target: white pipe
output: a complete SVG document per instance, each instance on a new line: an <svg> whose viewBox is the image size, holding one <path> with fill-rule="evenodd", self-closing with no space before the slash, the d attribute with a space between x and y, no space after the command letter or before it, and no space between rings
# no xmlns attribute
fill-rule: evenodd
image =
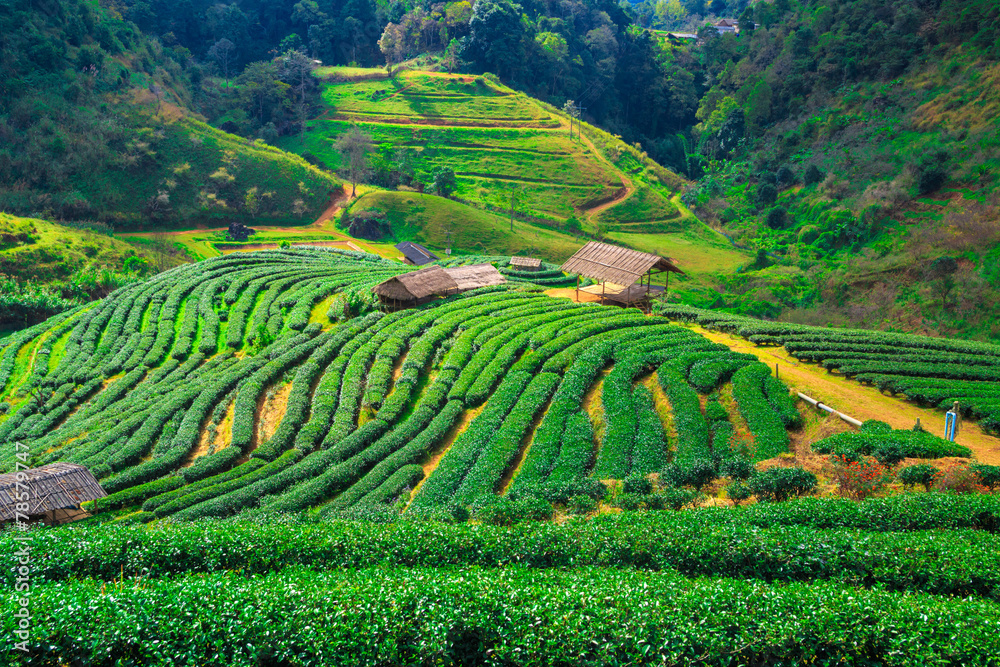
<svg viewBox="0 0 1000 667"><path fill-rule="evenodd" d="M856 419L838 411L833 408L822 403L798 391L798 396L815 407L835 415L846 422L860 428L863 423Z"/></svg>

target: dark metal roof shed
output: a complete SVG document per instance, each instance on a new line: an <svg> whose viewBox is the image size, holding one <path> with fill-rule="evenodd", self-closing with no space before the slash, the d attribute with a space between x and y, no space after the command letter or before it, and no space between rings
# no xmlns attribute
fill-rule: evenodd
<svg viewBox="0 0 1000 667"><path fill-rule="evenodd" d="M422 266L432 261L439 259L439 257L421 245L411 242L402 242L393 246L402 253L406 259L416 266Z"/></svg>

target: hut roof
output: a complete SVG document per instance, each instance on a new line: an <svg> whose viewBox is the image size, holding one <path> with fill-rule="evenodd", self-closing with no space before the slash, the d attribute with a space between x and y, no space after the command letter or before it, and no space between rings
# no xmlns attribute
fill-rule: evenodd
<svg viewBox="0 0 1000 667"><path fill-rule="evenodd" d="M410 242L401 242L394 247L401 252L410 262L417 266L421 266L440 258L421 245Z"/></svg>
<svg viewBox="0 0 1000 667"><path fill-rule="evenodd" d="M78 508L82 502L104 497L107 495L91 472L84 466L65 462L58 462L25 471L28 479L17 482L17 473L0 474L0 522L15 518L15 505L17 496L27 491L29 495L29 508L28 515L38 515L50 510Z"/></svg>
<svg viewBox="0 0 1000 667"><path fill-rule="evenodd" d="M385 281L375 286L374 291L378 296L399 301L407 301L420 299L437 294L458 290L458 286L455 280L440 266L434 265L425 268L396 276Z"/></svg>
<svg viewBox="0 0 1000 667"><path fill-rule="evenodd" d="M518 256L512 256L509 262L509 266L529 268L539 268L541 264L541 260L537 258Z"/></svg>
<svg viewBox="0 0 1000 667"><path fill-rule="evenodd" d="M638 281L647 271L654 269L679 273L684 273L670 261L658 255L633 250L600 242L593 241L588 243L563 264L561 270L567 273L576 273L598 281L615 283L619 285L628 286Z"/></svg>
<svg viewBox="0 0 1000 667"><path fill-rule="evenodd" d="M444 269L445 271L455 282L459 291L464 291L482 287L502 284L507 281L491 263L478 264Z"/></svg>

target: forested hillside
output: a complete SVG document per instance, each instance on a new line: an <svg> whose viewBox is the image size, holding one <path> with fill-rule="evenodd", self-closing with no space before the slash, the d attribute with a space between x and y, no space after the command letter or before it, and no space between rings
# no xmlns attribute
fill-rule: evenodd
<svg viewBox="0 0 1000 667"><path fill-rule="evenodd" d="M247 222L251 224L299 224L317 217L340 187L335 140L356 123L375 138L369 166L353 176L381 188L432 184L433 172L457 154L456 137L432 125L435 106L460 104L463 91L415 90L406 68L482 75L488 90L528 93L557 111L601 127L585 136L633 180L637 193L592 216L587 207L615 194L618 179L553 133L551 146L530 146L511 134L518 157L496 157L491 139L465 131L455 196L502 213L514 195L496 185L516 171L531 204L523 214L668 255L684 244L698 251L704 240L647 237L644 225L673 219L680 202L665 201L685 185L651 160L695 182L683 199L695 215L758 256L740 275L720 268L714 290L701 293L694 305L810 322L995 337L1000 285L996 180L1000 164L998 7L990 1L814 0L761 2L681 0L619 4L607 0L435 2L315 1L166 2L49 0L40 4L10 3L0 10L4 39L0 48L0 210L50 219L91 219L134 230ZM381 81L326 86L322 72L348 65L379 76L412 89L397 98ZM540 147L586 173L535 176L534 154ZM415 135L396 118L369 114L405 102L423 129ZM739 26L721 32L713 25L724 17ZM275 144L297 150L306 160L273 149ZM386 150L413 149L409 159Z"/></svg>
<svg viewBox="0 0 1000 667"><path fill-rule="evenodd" d="M291 222L313 217L324 209L340 182L299 159L263 144L215 131L199 120L198 110L213 114L239 104L256 107L258 99L205 84L200 67L185 48L173 48L140 32L132 22L123 21L116 8L74 0L37 3L9 3L0 8L0 179L0 210L52 219L93 219L121 228L158 227L225 219L236 215L258 221Z"/></svg>

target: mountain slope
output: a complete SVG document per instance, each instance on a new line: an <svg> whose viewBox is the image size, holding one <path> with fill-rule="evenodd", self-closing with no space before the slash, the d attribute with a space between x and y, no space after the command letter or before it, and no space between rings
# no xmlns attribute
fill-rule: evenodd
<svg viewBox="0 0 1000 667"><path fill-rule="evenodd" d="M9 3L0 8L0 30L5 35L0 56L0 210L52 219L97 219L120 227L163 226L240 217L285 223L314 219L324 208L340 182L292 155L208 128L190 111L203 96L202 71L183 48L168 48L149 38L115 12L80 0L52 0L37 6Z"/></svg>
<svg viewBox="0 0 1000 667"><path fill-rule="evenodd" d="M436 170L448 168L456 172L455 200L507 217L513 190L520 193L514 216L530 224L515 245L522 248L532 247L531 226L544 228L534 233L552 237L551 227L566 232L581 231L635 247L664 252L698 272L705 272L704 255L694 251L706 246L714 256L711 271L731 272L750 259L695 218L678 198L685 181L651 161L644 153L594 126L574 121L572 139L566 114L498 83L494 77L407 70L388 80L383 73L324 68L317 73L327 78L322 95L328 108L310 123L304 137L285 137L279 145L330 167L339 167L341 159L334 142L354 126L371 135L374 144L370 180L387 187L430 191ZM502 253L509 250L506 241L498 245L486 237L474 239L480 214L451 206L457 227L470 238L463 245L477 252ZM445 241L437 230L413 237L443 247ZM565 249L550 252L537 243L544 258L559 262L567 256ZM398 203L405 195L377 195L399 215ZM359 202L363 209L374 205L372 194Z"/></svg>

